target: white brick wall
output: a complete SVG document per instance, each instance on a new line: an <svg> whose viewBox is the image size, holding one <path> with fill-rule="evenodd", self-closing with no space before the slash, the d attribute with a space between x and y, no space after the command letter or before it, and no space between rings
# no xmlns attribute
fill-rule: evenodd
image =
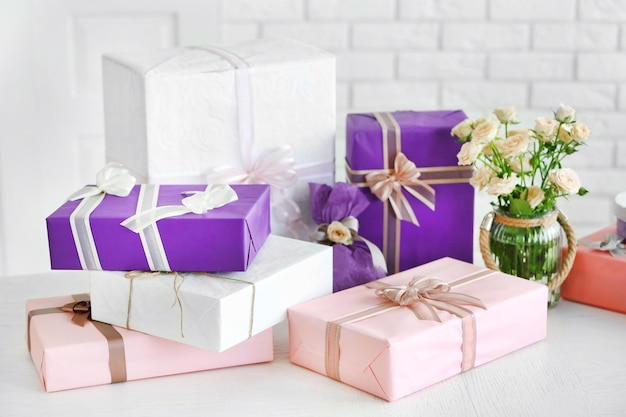
<svg viewBox="0 0 626 417"><path fill-rule="evenodd" d="M561 204L581 236L612 221L610 210L612 196L626 189L626 30L626 0L222 0L222 38L224 42L235 42L259 36L286 36L312 43L336 53L338 69L337 104L339 113L338 130L338 175L341 180L345 113L359 111L410 109L424 110L462 108L471 117L483 116L498 106L515 105L525 126L531 125L536 117L549 115L552 108L563 102L578 109L578 119L588 124L593 133L588 145L567 160L566 164L575 168L591 193L584 197L573 197ZM486 211L488 198L480 194L476 210Z"/></svg>

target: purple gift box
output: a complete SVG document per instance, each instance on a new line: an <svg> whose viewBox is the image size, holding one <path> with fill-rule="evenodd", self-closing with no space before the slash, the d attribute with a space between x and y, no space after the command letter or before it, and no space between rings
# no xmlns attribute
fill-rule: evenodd
<svg viewBox="0 0 626 417"><path fill-rule="evenodd" d="M245 271L252 261L270 233L270 190L268 185L233 185L232 188L238 196L237 200L202 214L189 213L161 219L138 234L119 224L124 220L142 211L147 197L152 196L152 206L181 206L181 201L192 191L204 191L207 185L135 185L127 197L105 195L90 213L80 207L84 199L66 202L46 219L52 269L149 270L192 271Z"/></svg>
<svg viewBox="0 0 626 417"><path fill-rule="evenodd" d="M346 156L348 181L361 187L371 203L358 217L360 225L360 234L381 248L386 259L389 273L401 271L444 257L450 257L472 263L473 253L474 189L469 183L473 167L458 166L456 157L461 145L449 134L452 128L467 117L461 110L453 111L399 111L391 113L351 114L347 115ZM389 187L389 199L384 202L373 194L370 181L376 181L379 190ZM413 173L411 181L404 182L410 173Z"/></svg>

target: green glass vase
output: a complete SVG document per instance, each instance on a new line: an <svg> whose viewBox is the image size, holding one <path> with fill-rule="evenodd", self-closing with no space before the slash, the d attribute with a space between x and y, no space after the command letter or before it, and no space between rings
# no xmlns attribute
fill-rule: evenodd
<svg viewBox="0 0 626 417"><path fill-rule="evenodd" d="M564 237L561 225L557 220L559 214L557 210L537 215L519 216L511 215L503 210L495 209L493 213L489 233L489 248L491 260L497 265L497 269L511 275L548 285L558 276L562 266L562 250L564 242ZM548 307L556 306L560 298L560 285L550 289L548 300ZM485 263L489 265L488 260L483 252Z"/></svg>

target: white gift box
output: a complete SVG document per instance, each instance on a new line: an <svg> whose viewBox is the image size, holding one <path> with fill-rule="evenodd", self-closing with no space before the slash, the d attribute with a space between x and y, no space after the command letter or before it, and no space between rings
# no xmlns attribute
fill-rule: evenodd
<svg viewBox="0 0 626 417"><path fill-rule="evenodd" d="M247 272L210 273L166 273L152 272L90 271L92 319L176 341L220 352L240 343L286 319L287 307L332 293L333 247L278 236L270 235Z"/></svg>
<svg viewBox="0 0 626 417"><path fill-rule="evenodd" d="M313 46L285 39L260 39L224 48L205 46L133 53L108 54L103 57L103 71L106 147L106 160L122 163L142 182L155 183L262 182L274 185L273 233L292 237L293 222L296 202L312 231L307 182L333 183L336 121L335 92L335 59L333 55ZM292 166L295 172L286 173L278 162Z"/></svg>

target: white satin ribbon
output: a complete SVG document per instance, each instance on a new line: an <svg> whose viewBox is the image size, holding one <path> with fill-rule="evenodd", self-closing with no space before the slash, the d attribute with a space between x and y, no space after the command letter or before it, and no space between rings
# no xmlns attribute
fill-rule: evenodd
<svg viewBox="0 0 626 417"><path fill-rule="evenodd" d="M153 223L139 231L140 240L150 269L152 271L171 271L168 260L157 225ZM141 185L136 208L136 214L139 215L146 211L156 209L160 185L150 184Z"/></svg>
<svg viewBox="0 0 626 417"><path fill-rule="evenodd" d="M204 191L192 191L182 193L191 195L182 199L182 205L163 206L150 209L134 215L119 223L136 233L155 223L159 220L166 218L173 217L189 213L199 214L203 214L210 210L216 209L239 199L236 193L229 185L223 184L218 185L208 185Z"/></svg>
<svg viewBox="0 0 626 417"><path fill-rule="evenodd" d="M106 194L122 197L127 197L137 181L120 163L110 162L103 167L96 175L96 186L87 186L75 192L67 198L68 202L83 199L69 216L70 227L79 259L82 269L91 270L102 270L90 224L90 215L103 200Z"/></svg>
<svg viewBox="0 0 626 417"><path fill-rule="evenodd" d="M87 186L71 194L66 200L72 201L101 194L108 194L123 197L127 197L135 184L136 180L121 164L113 162L109 162L97 173L96 180L96 186Z"/></svg>

